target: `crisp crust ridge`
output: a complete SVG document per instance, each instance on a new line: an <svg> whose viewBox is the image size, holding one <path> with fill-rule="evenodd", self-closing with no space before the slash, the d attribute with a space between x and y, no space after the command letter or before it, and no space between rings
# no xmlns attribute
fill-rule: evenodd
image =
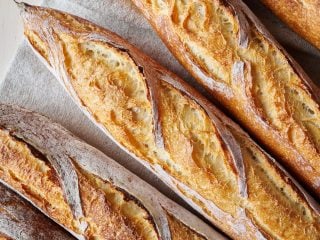
<svg viewBox="0 0 320 240"><path fill-rule="evenodd" d="M0 104L0 164L0 181L14 189L21 197L26 199L43 213L58 223L79 239L101 238L106 239L181 239L186 234L196 239L225 239L223 237L191 214L159 193L154 189L98 151L72 136L60 126L51 122L44 117L17 107ZM72 202L67 201L75 195L66 182L71 183L69 176L60 177L58 171L54 169L52 162L56 164L63 163L67 157L72 164L68 166L67 174L73 172L77 175L80 199L79 206L83 214L80 218L72 208ZM7 227L0 228L0 232L11 230ZM175 219L168 221L168 213ZM177 230L172 233L171 228Z"/></svg>
<svg viewBox="0 0 320 240"><path fill-rule="evenodd" d="M16 193L10 189L4 184L0 180L0 196L1 194L0 203L0 240L10 240L15 239L19 240L26 239L39 239L68 240L77 239L70 235L67 231L65 231L56 224L51 220L47 218L38 210L33 207L30 203L23 199Z"/></svg>
<svg viewBox="0 0 320 240"><path fill-rule="evenodd" d="M48 66L82 109L101 129L131 155L155 173L190 204L212 222L232 237L238 239L296 239L304 228L303 239L316 239L319 234L319 207L288 175L235 124L183 81L163 68L116 35L80 18L50 9L30 7L23 14L25 22L25 33L33 48L39 52L38 46L44 46L42 56L50 56L46 60ZM157 81L157 95L149 92L150 81ZM163 146L156 143L157 134L162 136ZM235 71L241 71L246 67L240 63L235 67ZM160 122L160 132L154 127ZM44 19L50 19L43 28ZM240 74L236 81L243 81ZM32 37L36 33L38 40Z"/></svg>
<svg viewBox="0 0 320 240"><path fill-rule="evenodd" d="M218 101L252 134L271 152L307 187L318 197L320 196L320 130L319 87L312 82L300 67L273 38L259 21L242 1L230 0L198 1L186 1L176 0L168 2L160 0L132 0L145 16L171 51L187 70L205 87L211 92L213 97Z"/></svg>

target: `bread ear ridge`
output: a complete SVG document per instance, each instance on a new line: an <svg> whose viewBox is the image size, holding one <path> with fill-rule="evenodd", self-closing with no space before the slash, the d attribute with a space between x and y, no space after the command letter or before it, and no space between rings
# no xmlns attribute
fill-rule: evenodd
<svg viewBox="0 0 320 240"><path fill-rule="evenodd" d="M266 207L259 204L264 199L268 200L269 209L280 202L282 209L274 213L289 225L293 222L286 215L284 209L294 202L305 208L313 223L309 225L315 233L319 232L315 224L318 220L318 205L309 199L289 176L275 165L272 158L253 142L247 134L204 98L175 75L167 71L154 61L140 52L134 47L116 35L83 19L53 10L39 9L40 13L34 13L35 17L45 13L58 18L51 21L51 27L61 39L46 46L51 51L55 51L57 44L64 44L65 52L60 50L54 53L59 56L49 61L50 70L54 72L61 84L65 87L82 110L97 126L123 149L153 172L210 221L215 224L232 237L240 239L253 238L253 239L278 237L282 234L281 227L269 222L260 211ZM217 190L219 195L211 196L210 191L206 193L194 182L198 181L213 192L220 187L217 182L227 182L225 178L216 176L212 173L214 169L209 167L207 162L188 162L193 158L187 155L184 163L180 165L173 161L164 153L162 158L146 156L152 153L151 149L161 152L162 148L151 146L141 146L143 141L136 141L132 136L132 127L120 133L113 129L129 127L124 124L109 126L110 121L116 122L118 117L114 111L105 123L98 118L110 115L103 111L100 117L97 108L111 107L107 104L98 103L92 104L85 94L90 91L95 92L96 88L102 91L109 85L103 79L97 78L97 86L89 87L86 81L86 73L77 63L73 66L70 54L75 54L79 59L89 61L95 57L110 54L117 54L124 65L129 63L137 77L136 81L146 87L147 77L154 77L163 86L167 86L166 91L159 88L160 95L169 92L178 97L188 107L193 107L205 120L210 119L210 138L216 138L216 146L220 151L222 160L220 165L226 168L232 184L228 185L237 191ZM150 141L151 145L155 138L155 119L152 106L158 106L159 117L165 150L170 154L170 148L176 148L179 143L167 144L168 138L180 134L180 132L174 132L168 137L168 126L164 126L164 118L179 105L172 106L168 109L160 101L155 104L153 98L147 98L142 104L148 105L146 112L151 111L152 122L147 126L151 133ZM89 54L82 57L81 44L88 45L92 44L96 50ZM25 26L27 30L33 29L37 32L37 25L27 19ZM126 94L126 88L112 82L115 90ZM189 146L194 143L192 139L182 135L178 136ZM125 111L129 108L119 96L114 96L121 105ZM61 21L62 17L74 20L73 24L66 24ZM84 74L80 76L74 74L72 67ZM132 99L130 91L124 98L128 101ZM256 151L257 159L251 154L249 150ZM226 197L235 199L224 204ZM42 41L46 41L51 36L43 36ZM188 168L198 172L189 174ZM296 216L303 216L302 212L295 212ZM188 177L184 178L183 171L188 173ZM98 95L92 94L92 98L98 99ZM250 190L259 185L256 192ZM144 129L138 124L137 131ZM255 184L254 178L262 182ZM41 17L35 23L42 23ZM142 67L144 75L138 70ZM119 115L125 119L128 115ZM119 77L110 81L123 79ZM69 58L64 62L59 60ZM113 92L108 92L100 98ZM179 119L173 114L179 124ZM82 81L84 85L77 85ZM281 191L282 186L286 194ZM107 70L107 66L102 64ZM264 226L268 222L268 227Z"/></svg>

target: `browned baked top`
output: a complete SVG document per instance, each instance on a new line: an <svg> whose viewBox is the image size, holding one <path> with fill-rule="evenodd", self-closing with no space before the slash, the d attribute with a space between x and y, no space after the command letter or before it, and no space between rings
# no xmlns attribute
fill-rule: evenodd
<svg viewBox="0 0 320 240"><path fill-rule="evenodd" d="M0 240L12 240L12 239L4 235L1 235L0 233Z"/></svg>
<svg viewBox="0 0 320 240"><path fill-rule="evenodd" d="M5 235L0 233L0 240L12 240L12 239L6 236Z"/></svg>
<svg viewBox="0 0 320 240"><path fill-rule="evenodd" d="M25 34L35 51L41 55L51 71L55 74L74 99L95 123L121 146L155 173L208 219L235 239L318 239L320 235L319 206L291 181L285 172L279 169L272 159L264 152L236 125L184 82L166 70L115 34L74 16L51 9L36 7L26 7L22 14L25 25Z"/></svg>
<svg viewBox="0 0 320 240"><path fill-rule="evenodd" d="M49 219L33 206L7 186L0 179L0 240L11 240L16 239L20 240L26 239L30 240L34 239L43 240L49 239L56 240L75 240L76 238L72 237L69 233Z"/></svg>
<svg viewBox="0 0 320 240"><path fill-rule="evenodd" d="M21 193L27 197L50 216L68 228L79 233L77 220L73 215L70 206L66 201L64 195L59 179L53 168L46 159L42 159L38 157L29 149L27 145L11 136L7 132L0 130L0 143L1 147L0 162L1 167L0 178ZM96 237L106 239L158 239L157 232L154 228L153 223L148 220L152 218L146 211L133 201L128 201L124 195L110 184L104 182L99 179L78 170L77 175L79 179L79 187L82 204L83 214L89 226L86 232L86 236L90 239Z"/></svg>
<svg viewBox="0 0 320 240"><path fill-rule="evenodd" d="M261 0L264 4L270 8L279 18L287 24L295 31L315 46L320 49L320 1L318 0L265 0Z"/></svg>
<svg viewBox="0 0 320 240"><path fill-rule="evenodd" d="M213 97L218 101L262 143L311 190L315 192L316 196L320 199L320 128L319 89L304 73L300 68L273 39L247 7L240 0L192 0L188 1L176 0L171 1L147 0L132 0L147 18L176 57L195 78L212 93ZM279 4L283 1L273 1Z"/></svg>
<svg viewBox="0 0 320 240"><path fill-rule="evenodd" d="M135 176L114 163L99 152L89 147L73 137L63 129L40 116L11 106L0 105L0 182L4 182L25 197L46 214L81 239L112 239L127 240L132 239L151 240L156 239L175 240L196 239L225 239L201 222L191 214L168 200ZM8 226L1 226L1 202L5 199L0 199L0 234L4 230L9 231ZM39 217L39 227L45 226L46 222ZM27 239L38 239L33 236ZM20 239L14 235L12 239Z"/></svg>

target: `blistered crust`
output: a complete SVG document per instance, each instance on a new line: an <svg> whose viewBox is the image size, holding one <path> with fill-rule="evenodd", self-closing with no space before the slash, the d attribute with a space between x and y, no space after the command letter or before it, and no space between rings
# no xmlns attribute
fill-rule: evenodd
<svg viewBox="0 0 320 240"><path fill-rule="evenodd" d="M315 46L320 49L320 20L319 16L320 12L320 0L303 0L299 1L291 0L280 0L276 1L272 0L260 0L268 7L283 21L287 24L295 31Z"/></svg>
<svg viewBox="0 0 320 240"><path fill-rule="evenodd" d="M73 240L77 239L73 237L66 231L57 224L56 224L51 220L43 215L40 211L33 206L26 200L22 198L5 184L1 180L0 183L0 239L3 240L37 239L42 240L46 239L59 240Z"/></svg>
<svg viewBox="0 0 320 240"><path fill-rule="evenodd" d="M169 48L178 59L202 85L206 87L219 102L227 109L281 161L287 167L320 198L320 128L319 89L305 74L301 69L273 39L246 6L242 2L233 0L195 1L187 1L177 0L171 1L153 0L149 1L141 0L133 0L157 31ZM280 5L281 1L273 1Z"/></svg>
<svg viewBox="0 0 320 240"><path fill-rule="evenodd" d="M173 216L169 214L167 214L168 219L169 221L170 229L172 233L172 240L186 240L184 239L193 240L205 240L205 237L202 236L186 226L181 222L178 220Z"/></svg>
<svg viewBox="0 0 320 240"><path fill-rule="evenodd" d="M24 15L26 37L37 52L39 46L45 46L45 55L51 56L46 63L89 117L121 146L155 173L208 219L232 237L238 239L298 239L317 239L320 235L318 210L319 206L310 199L292 181L245 133L196 92L175 76L141 53L116 35L83 20L57 11L40 8L28 8ZM248 69L240 61L233 70L239 73L234 81L242 82L241 71ZM43 18L51 17L44 31ZM246 40L241 37L241 44L246 45ZM36 33L41 42L32 37ZM306 231L301 235L301 228Z"/></svg>
<svg viewBox="0 0 320 240"><path fill-rule="evenodd" d="M65 129L41 116L17 107L0 104L0 114L1 150L0 155L2 169L1 170L0 181L14 189L20 197L27 200L49 217L54 220L79 239L91 239L95 238L112 239L158 239L169 240L173 238L182 240L183 238L170 230L173 224L177 225L176 230L183 233L191 238L200 235L205 239L217 239L221 240L225 238L184 209L168 199L137 177L98 151L72 136ZM169 222L167 212L175 218L175 222ZM77 181L74 185L70 185L74 179L75 173ZM82 212L82 217L78 218L77 211ZM80 204L73 199L81 199ZM69 215L64 213L69 207ZM52 191L47 190L46 186L50 186ZM64 169L67 173L62 177ZM4 230L9 230L5 225ZM55 206L57 209L54 215ZM17 211L22 216L24 214ZM72 226L67 224L72 222Z"/></svg>
<svg viewBox="0 0 320 240"><path fill-rule="evenodd" d="M57 176L51 166L46 162L34 156L26 144L18 141L5 132L0 129L0 136L1 148L0 161L1 165L0 178L22 194L26 196L40 208L57 221L66 227L76 232L79 232L79 227L75 222L77 221L72 214L70 207L66 201ZM121 197L122 193L116 190L111 184L105 183L98 179L89 175L85 175L78 172L79 179L80 193L82 201L82 206L88 227L85 234L88 238L119 239L158 239L157 234L152 224L147 220L150 218L143 208L131 201L127 201ZM127 203L127 212L121 210ZM135 211L134 215L130 210Z"/></svg>

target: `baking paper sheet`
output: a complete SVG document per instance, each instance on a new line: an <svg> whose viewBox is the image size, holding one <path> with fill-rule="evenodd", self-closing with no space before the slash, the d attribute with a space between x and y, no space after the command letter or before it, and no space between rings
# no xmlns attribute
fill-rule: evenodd
<svg viewBox="0 0 320 240"><path fill-rule="evenodd" d="M29 109L37 111L59 123L90 144L96 147L145 180L152 184L169 197L185 206L186 204L148 171L124 152L98 130L82 113L53 76L37 58L25 41L21 45L5 78L0 80L0 102L16 104ZM43 4L55 8L77 15L92 21L117 33L128 40L149 55L190 83L196 85L193 80L173 57L148 24L128 0L45 0ZM276 37L303 66L308 74L316 81L320 82L320 52L300 38L280 22L256 0L246 1L251 8L261 19Z"/></svg>

